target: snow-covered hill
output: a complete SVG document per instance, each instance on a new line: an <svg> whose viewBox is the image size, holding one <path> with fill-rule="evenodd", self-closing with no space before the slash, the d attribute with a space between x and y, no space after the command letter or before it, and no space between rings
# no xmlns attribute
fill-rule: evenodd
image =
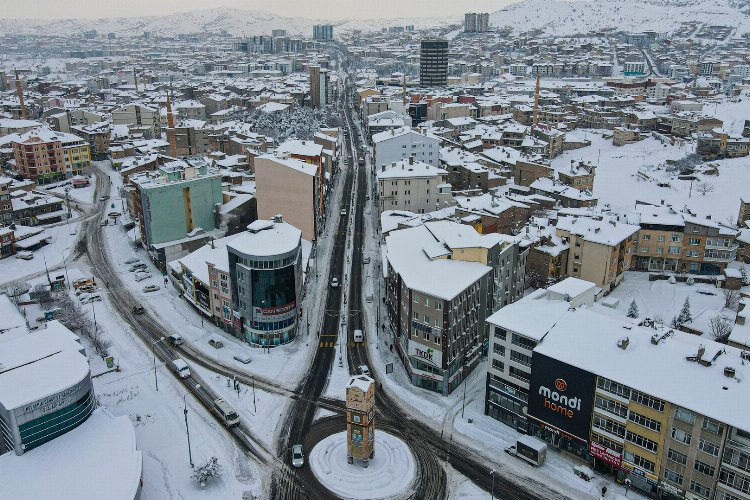
<svg viewBox="0 0 750 500"><path fill-rule="evenodd" d="M284 17L263 11L222 8L216 8L161 16L122 18L47 20L43 19L27 20L0 19L0 34L12 34L67 35L88 30L96 30L100 33L114 32L119 36L139 35L146 31L151 32L155 35L169 36L181 34L225 31L231 35L270 35L272 29L286 29L290 35L312 36L312 26L326 21L295 17ZM365 31L379 30L384 27L412 24L418 29L445 25L456 21L440 18L423 18L419 19L383 19L369 20L363 19L334 21L335 31L344 32L358 29Z"/></svg>
<svg viewBox="0 0 750 500"><path fill-rule="evenodd" d="M626 31L655 30L661 32L673 32L682 22L693 21L714 25L734 26L738 29L738 34L750 31L750 0L534 0L522 0L490 15L490 24L497 27L511 26L516 32L542 28L546 34L563 36L609 28Z"/></svg>

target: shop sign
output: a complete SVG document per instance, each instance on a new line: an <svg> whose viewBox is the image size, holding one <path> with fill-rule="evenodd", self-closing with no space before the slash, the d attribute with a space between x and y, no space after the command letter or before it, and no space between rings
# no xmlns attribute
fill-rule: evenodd
<svg viewBox="0 0 750 500"><path fill-rule="evenodd" d="M598 443L591 442L589 447L589 451L592 456L619 468L621 464L621 454Z"/></svg>

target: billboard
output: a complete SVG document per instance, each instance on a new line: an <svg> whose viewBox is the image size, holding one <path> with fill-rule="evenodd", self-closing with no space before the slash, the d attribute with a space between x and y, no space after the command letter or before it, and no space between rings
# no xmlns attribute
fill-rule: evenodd
<svg viewBox="0 0 750 500"><path fill-rule="evenodd" d="M536 352L532 356L532 373L529 393L528 416L539 423L542 427L547 428L568 438L573 437L588 443L589 439L594 392L595 376L588 372Z"/></svg>

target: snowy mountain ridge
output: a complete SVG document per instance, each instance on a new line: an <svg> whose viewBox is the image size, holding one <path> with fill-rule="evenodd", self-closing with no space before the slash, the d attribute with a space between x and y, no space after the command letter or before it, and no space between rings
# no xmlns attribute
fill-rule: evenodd
<svg viewBox="0 0 750 500"><path fill-rule="evenodd" d="M737 28L737 34L750 31L750 0L523 0L491 14L490 25L501 27L510 26L517 32L541 29L545 34L565 36L611 28L622 31L633 31L654 30L660 32L672 32L683 22L695 22L713 25L723 25Z"/></svg>
<svg viewBox="0 0 750 500"><path fill-rule="evenodd" d="M286 17L263 11L228 8L215 8L159 16L91 19L25 19L21 21L12 19L0 19L0 34L55 35L64 35L96 29L101 34L114 33L118 36L125 37L140 35L144 32L150 32L156 36L171 36L183 34L227 31L231 36L254 35L270 35L272 29L286 29L291 36L303 35L308 37L312 35L312 25L326 23L326 21L297 17ZM395 19L365 19L343 20L328 23L333 24L336 31L345 32L354 30L373 31L386 27L412 24L418 29L445 25L456 21L443 18Z"/></svg>

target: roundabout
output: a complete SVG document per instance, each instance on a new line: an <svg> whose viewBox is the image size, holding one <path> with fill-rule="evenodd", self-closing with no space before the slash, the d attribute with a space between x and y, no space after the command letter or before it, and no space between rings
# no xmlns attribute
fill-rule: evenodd
<svg viewBox="0 0 750 500"><path fill-rule="evenodd" d="M346 432L341 432L328 436L316 444L308 456L309 467L320 484L341 498L352 499L383 499L403 496L410 491L416 476L416 465L414 457L407 444L399 438L385 432L378 431L375 438L376 443L374 456L369 462L368 467L364 467L362 460L356 460L350 465L347 460L347 449Z"/></svg>

